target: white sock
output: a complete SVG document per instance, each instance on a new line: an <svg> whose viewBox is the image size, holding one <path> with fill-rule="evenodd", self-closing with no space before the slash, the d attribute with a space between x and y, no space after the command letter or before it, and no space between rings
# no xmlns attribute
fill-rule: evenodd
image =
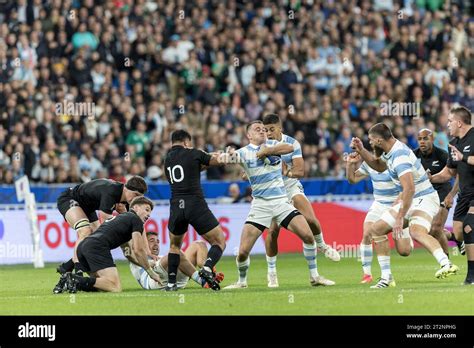
<svg viewBox="0 0 474 348"><path fill-rule="evenodd" d="M321 231L321 233L314 236L317 246L321 248L325 246L326 246L326 244L324 240L323 234Z"/></svg>
<svg viewBox="0 0 474 348"><path fill-rule="evenodd" d="M442 268L443 267L450 263L448 256L445 254L442 248L439 248L433 251L433 255L436 259Z"/></svg>
<svg viewBox="0 0 474 348"><path fill-rule="evenodd" d="M371 266L373 258L373 249L372 244L367 245L365 244L360 244L360 252L363 270L364 274L371 275Z"/></svg>
<svg viewBox="0 0 474 348"><path fill-rule="evenodd" d="M245 261L241 262L239 262L236 258L236 263L238 268L239 274L239 283L246 283L247 281L247 273L249 268L250 262L250 257L248 257Z"/></svg>
<svg viewBox="0 0 474 348"><path fill-rule="evenodd" d="M390 260L390 256L379 256L377 257L381 270L382 274L382 278L388 280L391 276Z"/></svg>
<svg viewBox="0 0 474 348"><path fill-rule="evenodd" d="M201 286L203 286L204 283L202 278L199 276L199 272L197 271L195 271L192 275L191 277L195 282Z"/></svg>
<svg viewBox="0 0 474 348"><path fill-rule="evenodd" d="M317 268L317 264L316 257L317 253L316 244L307 244L303 243L303 251L305 258L307 261L310 274L312 278L319 276L319 274Z"/></svg>
<svg viewBox="0 0 474 348"><path fill-rule="evenodd" d="M275 273L276 275L277 271L276 266L277 256L269 257L271 256L266 255L266 259L268 268L268 273Z"/></svg>

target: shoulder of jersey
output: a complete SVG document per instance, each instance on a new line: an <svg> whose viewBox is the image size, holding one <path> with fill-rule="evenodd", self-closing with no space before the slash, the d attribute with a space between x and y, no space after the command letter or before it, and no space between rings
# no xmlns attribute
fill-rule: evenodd
<svg viewBox="0 0 474 348"><path fill-rule="evenodd" d="M282 137L282 141L286 142L287 143L292 144L296 142L296 139L292 137L285 134L283 134Z"/></svg>

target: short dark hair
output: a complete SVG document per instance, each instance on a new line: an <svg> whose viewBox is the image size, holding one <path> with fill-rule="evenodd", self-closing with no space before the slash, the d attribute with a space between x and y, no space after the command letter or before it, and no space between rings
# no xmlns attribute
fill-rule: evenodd
<svg viewBox="0 0 474 348"><path fill-rule="evenodd" d="M247 124L246 128L246 132L248 132L252 125L255 124L262 124L264 123L260 120L255 120L253 121L248 124Z"/></svg>
<svg viewBox="0 0 474 348"><path fill-rule="evenodd" d="M372 134L382 138L382 139L387 140L392 139L393 135L389 127L386 125L382 123L377 123L369 129L369 134Z"/></svg>
<svg viewBox="0 0 474 348"><path fill-rule="evenodd" d="M276 114L268 114L263 117L263 123L264 125L273 124L279 124L281 121L278 115Z"/></svg>
<svg viewBox="0 0 474 348"><path fill-rule="evenodd" d="M144 179L140 176L136 175L137 176L133 176L126 182L125 187L130 190L133 191L137 191L141 193L141 194L145 194L146 193L148 189L147 184Z"/></svg>
<svg viewBox="0 0 474 348"><path fill-rule="evenodd" d="M470 125L472 122L472 117L471 113L469 109L463 106L459 106L451 108L450 113L454 114L455 115L465 124Z"/></svg>
<svg viewBox="0 0 474 348"><path fill-rule="evenodd" d="M173 144L179 142L183 142L186 140L190 140L192 139L191 134L184 130L177 130L173 132L171 136L171 141Z"/></svg>
<svg viewBox="0 0 474 348"><path fill-rule="evenodd" d="M134 206L139 205L143 205L145 204L150 206L151 210L153 210L154 205L152 201L148 198L144 196L138 196L140 197L135 197L130 204L130 209L133 209Z"/></svg>

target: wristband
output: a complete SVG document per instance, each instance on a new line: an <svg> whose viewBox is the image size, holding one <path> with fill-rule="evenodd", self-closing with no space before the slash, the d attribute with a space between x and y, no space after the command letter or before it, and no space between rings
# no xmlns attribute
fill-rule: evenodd
<svg viewBox="0 0 474 348"><path fill-rule="evenodd" d="M468 163L468 159L469 155L467 154L463 154L462 161L466 163Z"/></svg>

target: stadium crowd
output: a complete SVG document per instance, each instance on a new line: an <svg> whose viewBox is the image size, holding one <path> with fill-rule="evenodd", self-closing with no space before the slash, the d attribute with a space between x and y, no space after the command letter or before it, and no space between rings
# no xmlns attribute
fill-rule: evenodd
<svg viewBox="0 0 474 348"><path fill-rule="evenodd" d="M447 149L447 110L457 102L474 111L474 23L469 1L455 0L330 0L228 1L63 0L0 0L0 183L11 183L17 177L26 173L32 181L48 183L85 182L95 178L112 178L123 182L128 175L142 175L151 181L164 180L163 161L169 146L169 135L174 129L184 128L192 132L196 147L212 152L231 144L237 147L246 145L245 124L270 112L277 113L284 121L284 131L302 143L307 177L344 177L343 154L348 151L352 135L365 139L369 127L380 120L389 124L397 138L416 148L416 131L425 126L435 131L437 145ZM382 116L381 103L419 103L419 109L401 117ZM209 168L203 175L208 179L237 179L240 173L237 168Z"/></svg>

